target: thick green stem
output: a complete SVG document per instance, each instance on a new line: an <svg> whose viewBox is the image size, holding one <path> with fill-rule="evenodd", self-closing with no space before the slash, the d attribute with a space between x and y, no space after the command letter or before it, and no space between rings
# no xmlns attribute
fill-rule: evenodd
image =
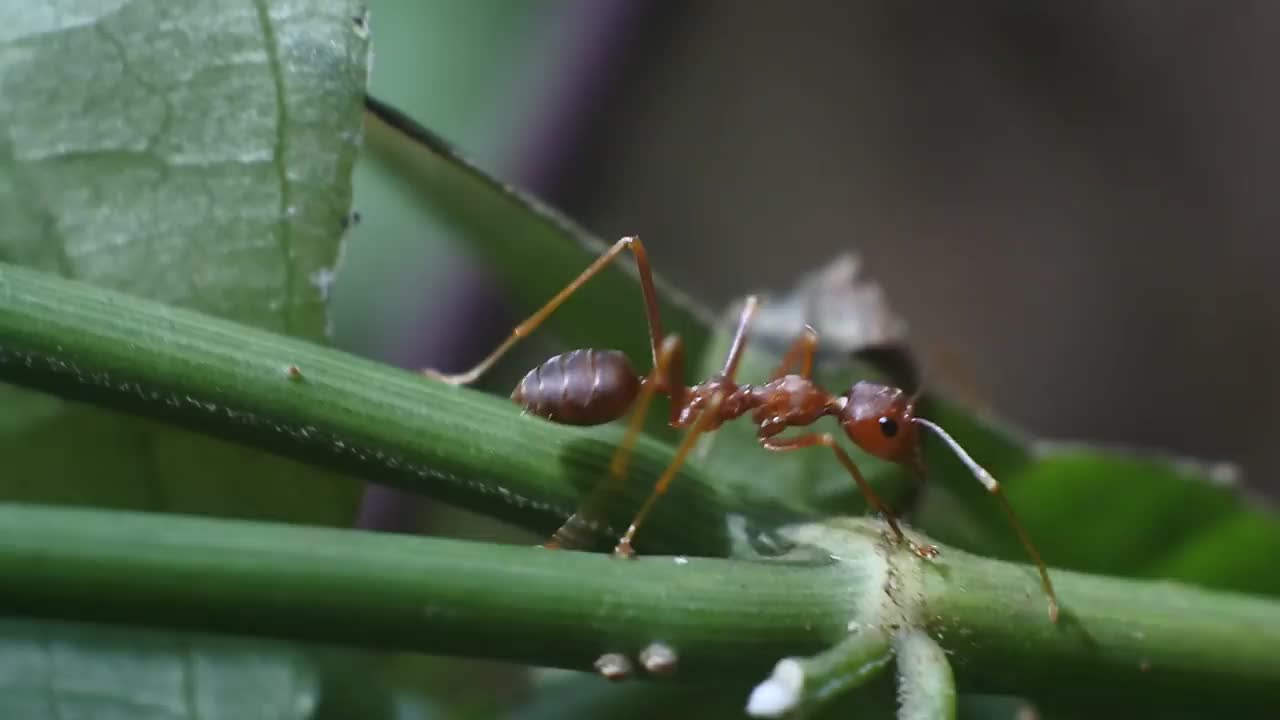
<svg viewBox="0 0 1280 720"><path fill-rule="evenodd" d="M947 547L933 562L890 544L878 522L856 521L793 532L821 545L825 554L793 553L790 559L750 561L654 556L622 561L605 555L226 520L12 505L0 507L0 612L57 619L142 624L520 661L589 670L603 653L621 653L641 675L644 650L657 641L674 650L674 677L690 680L725 674L763 673L781 657L817 654L855 632L925 627L948 654L961 690L1017 694L1056 704L1139 702L1143 706L1209 707L1247 711L1266 706L1280 684L1280 603L1165 584L1058 572L1063 608L1061 624L1048 623L1033 568L977 558Z"/></svg>
<svg viewBox="0 0 1280 720"><path fill-rule="evenodd" d="M1181 711L1274 708L1280 689L1280 601L1204 590L1166 581L1113 578L1052 569L1061 604L1060 622L1050 623L1035 567L982 558L942 545L940 557L925 562L904 549L883 547L883 529L866 520L834 520L824 524L799 526L785 532L795 540L815 545L842 559L853 560L852 552L879 552L887 561L883 593L859 599L858 620L892 628L925 627L951 659L957 686L964 690L1025 696L1057 706L1166 705Z"/></svg>
<svg viewBox="0 0 1280 720"><path fill-rule="evenodd" d="M661 642L675 652L673 675L686 677L763 671L783 655L815 651L844 634L852 597L875 591L879 578L835 562L733 562L711 558L645 557L628 560L607 555L333 529L135 513L0 505L0 613L63 619L144 624L508 660L588 670L603 653L621 653L642 674L640 656L651 643Z"/></svg>
<svg viewBox="0 0 1280 720"><path fill-rule="evenodd" d="M965 688L1019 694L1073 704L1124 702L1124 698L1163 698L1187 707L1179 698L1201 698L1205 708L1216 711L1223 705L1275 702L1280 696L1280 604L1273 600L1204 590L1168 581L1109 578L1054 570L1053 577L1063 607L1058 625L1048 623L1034 568L995 561L948 549L937 562L923 566L923 619L952 657L958 682Z"/></svg>
<svg viewBox="0 0 1280 720"><path fill-rule="evenodd" d="M440 385L415 374L300 341L26 269L0 264L0 378L127 412L141 414L408 489L548 533L573 512L579 499L605 477L618 429L577 429L523 416L511 402L465 389ZM728 553L727 515L711 483L691 464L683 471L638 538L638 548L711 555ZM639 443L630 466L632 478L605 511L611 527L603 534L615 539L650 488L641 478L657 478L671 460L671 449L645 438Z"/></svg>

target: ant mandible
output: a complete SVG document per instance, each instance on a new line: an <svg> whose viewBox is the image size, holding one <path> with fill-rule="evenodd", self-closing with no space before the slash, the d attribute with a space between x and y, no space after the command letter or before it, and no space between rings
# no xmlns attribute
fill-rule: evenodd
<svg viewBox="0 0 1280 720"><path fill-rule="evenodd" d="M937 548L917 546L906 538L894 515L866 481L858 467L830 433L810 433L788 438L778 437L787 428L810 426L825 415L835 417L849 439L870 455L920 471L923 467L920 427L942 439L990 493L994 495L1038 569L1052 622L1058 622L1058 603L1046 566L993 476L974 461L962 447L937 424L915 415L915 398L898 388L870 381L857 381L842 395L827 393L811 377L819 335L807 324L765 385L738 384L735 377L758 301L753 295L746 300L722 371L701 383L686 387L683 378L683 344L678 336L663 334L651 269L643 244L633 236L618 241L540 309L520 324L491 354L466 373L447 375L426 368L423 374L454 386L472 383L495 364L519 340L529 334L578 289L624 251L630 249L637 264L649 329L653 368L647 376L638 376L625 355L615 350L581 349L554 356L526 374L510 397L527 412L561 424L594 425L615 421L633 409L627 429L610 465L610 478L619 482L640 433L649 404L656 393L670 397L670 426L688 430L671 462L615 547L615 555L630 557L635 534L659 497L663 496L700 435L716 430L724 423L750 413L762 448L779 453L817 446L829 448L851 476L872 508L884 516L897 541L909 545L920 557L935 557ZM547 547L560 547L579 512L555 532Z"/></svg>

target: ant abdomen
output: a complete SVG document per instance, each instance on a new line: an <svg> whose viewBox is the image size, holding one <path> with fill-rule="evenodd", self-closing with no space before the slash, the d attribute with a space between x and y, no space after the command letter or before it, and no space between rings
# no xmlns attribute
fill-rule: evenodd
<svg viewBox="0 0 1280 720"><path fill-rule="evenodd" d="M640 391L640 380L627 357L620 352L611 350L579 349L552 357L526 374L510 397L528 412L558 423L572 425L594 425L606 423L622 417L632 405Z"/></svg>

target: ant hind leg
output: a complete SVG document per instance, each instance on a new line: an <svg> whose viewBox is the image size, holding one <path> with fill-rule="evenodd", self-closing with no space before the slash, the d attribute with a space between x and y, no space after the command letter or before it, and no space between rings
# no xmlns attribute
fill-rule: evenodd
<svg viewBox="0 0 1280 720"><path fill-rule="evenodd" d="M529 335L538 327L575 292L625 250L630 250L636 260L650 334L650 342L654 365L658 364L659 340L663 335L655 287L646 252L638 237L624 237L615 243L541 308L513 329L511 333L497 348L470 370L455 374L445 374L429 368L421 370L422 374L437 381L452 385L465 385L473 383L494 365L521 339Z"/></svg>
<svg viewBox="0 0 1280 720"><path fill-rule="evenodd" d="M679 375L679 367L683 357L683 345L678 336L670 335L665 338L659 350L658 363L643 380L624 434L610 462L608 481L597 484L576 512L559 527L543 547L554 549L571 549L590 546L592 542L591 533L587 531L591 520L601 514L601 508L610 491L616 490L625 477L629 460L640 435L650 406L655 395L663 391L672 397L679 397L680 387L672 387Z"/></svg>
<svg viewBox="0 0 1280 720"><path fill-rule="evenodd" d="M665 494L679 469L683 464L699 436L713 427L713 423L719 416L719 412L724 398L720 391L712 395L681 443L672 462L661 476L644 504L615 548L614 554L623 557L630 557L634 555L632 544L636 532L655 504L658 498Z"/></svg>

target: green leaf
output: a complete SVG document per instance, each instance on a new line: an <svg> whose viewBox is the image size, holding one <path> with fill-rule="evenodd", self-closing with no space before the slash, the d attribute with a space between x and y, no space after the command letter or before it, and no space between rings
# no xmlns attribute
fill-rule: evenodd
<svg viewBox="0 0 1280 720"><path fill-rule="evenodd" d="M1010 500L1049 565L1097 573L1177 579L1216 589L1280 595L1280 577L1274 573L1272 559L1280 548L1280 522L1269 507L1239 492L1234 467L1155 453L1086 444L1026 441L996 425L968 419L955 408L943 410L953 432L1004 483ZM943 472L968 483L932 487L917 515L920 525L936 538L978 553L1023 560L1026 555L996 504L954 459L937 447L928 457L935 474Z"/></svg>
<svg viewBox="0 0 1280 720"><path fill-rule="evenodd" d="M543 305L608 248L608 244L534 198L494 179L462 156L445 141L386 104L371 99L367 127L370 149L402 173L432 212L481 254L519 305L531 311ZM594 278L549 318L544 327L570 346L616 348L626 352L639 366L648 367L649 350L648 331L634 261L625 254ZM685 340L688 357L699 358L707 343L713 315L660 279L656 278L661 297L661 313L666 332L680 334Z"/></svg>
<svg viewBox="0 0 1280 720"><path fill-rule="evenodd" d="M360 4L353 0L259 1L232 6L194 1L88 2L61 3L56 13L39 3L9 5L0 15L0 167L0 259L321 342L327 334L325 302L351 197L350 177L360 135L360 106L366 73L367 41ZM0 390L0 450L11 470L0 477L0 496L15 499L270 517L331 523L349 520L356 485L334 475L302 495L295 490L300 477L317 471L253 451L4 386Z"/></svg>
<svg viewBox="0 0 1280 720"><path fill-rule="evenodd" d="M742 683L713 683L645 682L613 683L596 676L576 675L547 679L538 686L535 697L507 716L509 720L559 720L565 718L608 718L612 720L650 720L656 717L695 717L710 720L738 720L744 717L744 699L750 691L749 685Z"/></svg>
<svg viewBox="0 0 1280 720"><path fill-rule="evenodd" d="M282 644L231 640L199 635L170 634L64 623L39 623L5 620L0 623L0 717L28 720L64 720L68 718L129 718L136 720L298 720L311 717L319 701L320 689L315 669L304 655Z"/></svg>

